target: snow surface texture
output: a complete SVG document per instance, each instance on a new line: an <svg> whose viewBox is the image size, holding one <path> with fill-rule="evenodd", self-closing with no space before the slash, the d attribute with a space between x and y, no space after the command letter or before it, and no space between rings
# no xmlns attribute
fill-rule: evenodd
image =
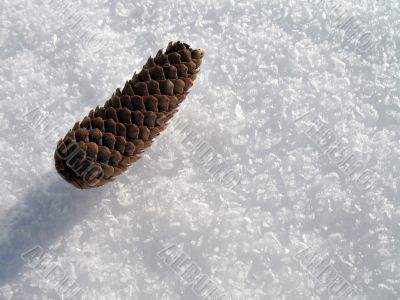
<svg viewBox="0 0 400 300"><path fill-rule="evenodd" d="M399 4L394 1L294 1L290 0L245 2L225 1L73 1L69 4L61 0L30 1L6 0L0 2L0 106L0 163L1 171L0 254L0 299L274 299L298 300L341 299L400 300L400 209L399 205L400 163L400 80L400 39ZM97 189L81 191L63 181L56 173L52 162L56 141L91 109L101 104L159 49L178 39L207 52L201 70L189 96L172 122L140 160L114 182ZM195 149L200 139L219 159L241 181L233 188L209 167ZM201 275L214 284L214 292L201 290L198 282ZM78 293L62 294L62 281L68 279ZM196 280L184 279L188 265L197 270ZM189 124L190 134L180 124ZM185 258L179 269L179 257Z"/></svg>

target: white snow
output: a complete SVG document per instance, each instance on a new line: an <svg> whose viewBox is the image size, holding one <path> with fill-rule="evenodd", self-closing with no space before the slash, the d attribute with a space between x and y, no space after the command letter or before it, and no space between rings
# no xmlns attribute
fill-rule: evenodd
<svg viewBox="0 0 400 300"><path fill-rule="evenodd" d="M62 299L62 283L66 278L80 293L65 299L185 299L206 299L159 255L168 246L176 247L218 288L213 299L322 300L341 299L400 300L400 210L399 195L400 173L400 4L390 0L337 1L330 0L212 1L128 1L3 0L0 4L0 182L0 299ZM178 39L206 52L201 71L188 98L168 128L129 170L113 182L97 189L81 191L64 182L55 171L53 157L57 140L92 108L100 105L159 49ZM188 124L195 137L203 141L240 182L232 188L210 169L177 128L178 121ZM359 170L351 174L343 163L348 155L353 155L349 161L362 163L366 174ZM44 262L24 258L31 249L43 249ZM326 129L342 145L321 146ZM312 111L317 118L299 118ZM371 186L363 184L374 176ZM339 150L347 151L345 157L338 154Z"/></svg>

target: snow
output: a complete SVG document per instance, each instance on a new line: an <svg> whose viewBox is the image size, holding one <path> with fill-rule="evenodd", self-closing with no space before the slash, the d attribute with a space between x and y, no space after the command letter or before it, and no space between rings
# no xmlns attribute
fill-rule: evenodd
<svg viewBox="0 0 400 300"><path fill-rule="evenodd" d="M400 94L399 3L389 0L335 1L330 0L212 1L116 1L7 0L0 2L0 127L1 209L0 214L0 299L207 299L330 300L335 299L396 300L400 298L400 211L399 202L400 166ZM97 189L81 191L64 182L55 171L53 157L57 140L92 108L100 105L159 49L178 39L206 52L199 76L188 98L168 128L130 169L113 182ZM183 274L189 264L216 286L215 293L203 294ZM213 157L224 166L220 173L204 157ZM195 147L203 142L210 152L210 156L201 156ZM169 247L176 250L167 257L163 250ZM174 261L178 256L186 259L178 269L179 261ZM182 124L189 127L191 135L182 129ZM230 184L222 175L230 173Z"/></svg>

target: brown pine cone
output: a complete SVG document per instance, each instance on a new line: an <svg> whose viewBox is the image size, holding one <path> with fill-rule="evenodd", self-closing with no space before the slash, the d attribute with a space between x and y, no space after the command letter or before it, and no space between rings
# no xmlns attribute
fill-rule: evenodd
<svg viewBox="0 0 400 300"><path fill-rule="evenodd" d="M178 109L178 105L184 100L197 74L204 52L198 49L192 50L189 45L178 41L174 43L170 42L164 54L160 49L154 58L150 57L139 73L133 75L132 80L126 82L123 90L117 89L114 95L103 106L91 111L81 122L77 122L64 138L59 141L55 153L55 166L59 174L67 181L79 188L83 189L101 186L126 170L128 166L138 159L141 152L152 143L153 139L164 129L168 121Z"/></svg>

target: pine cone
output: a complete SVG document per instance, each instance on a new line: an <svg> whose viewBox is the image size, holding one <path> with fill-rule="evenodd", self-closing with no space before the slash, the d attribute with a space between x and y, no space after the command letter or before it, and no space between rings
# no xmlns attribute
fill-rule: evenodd
<svg viewBox="0 0 400 300"><path fill-rule="evenodd" d="M138 159L140 154L166 126L167 122L177 110L178 105L184 100L197 74L204 52L198 49L192 50L189 45L179 42L169 44L164 54L160 49L154 58L150 57L139 73L133 75L132 80L126 82L122 92L119 88L103 107L97 107L88 114L81 122L77 122L74 126L58 144L55 153L55 166L59 174L67 181L79 188L83 189L101 186L126 170L128 166Z"/></svg>

